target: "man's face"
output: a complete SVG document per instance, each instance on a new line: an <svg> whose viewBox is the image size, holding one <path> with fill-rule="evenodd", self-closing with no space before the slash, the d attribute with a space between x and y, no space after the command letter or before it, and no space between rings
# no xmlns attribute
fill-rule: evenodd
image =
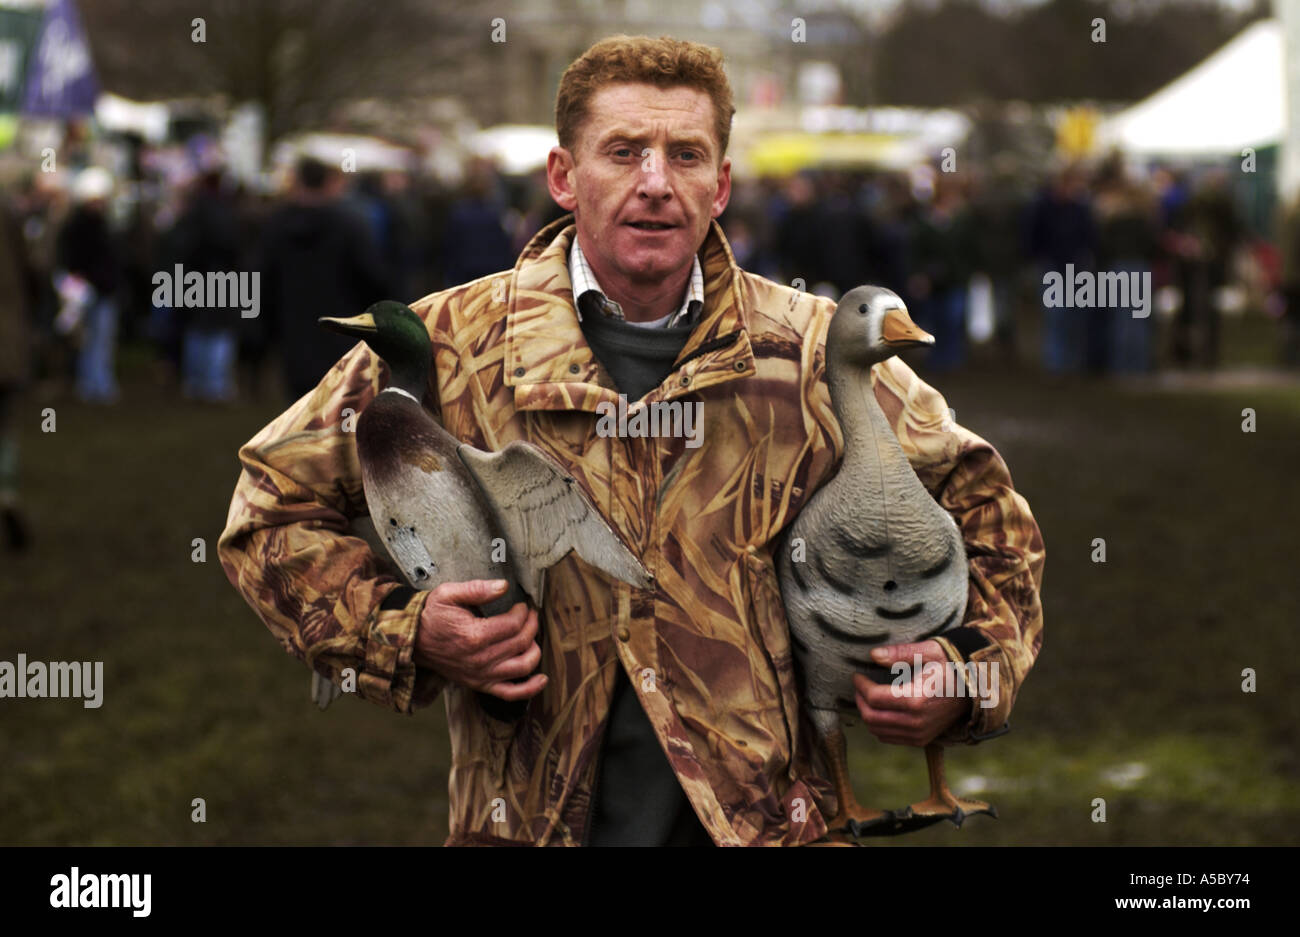
<svg viewBox="0 0 1300 937"><path fill-rule="evenodd" d="M704 91L683 87L662 89L649 84L623 83L600 89L589 101L587 118L578 132L573 153L557 146L549 154L547 172L551 194L562 208L574 212L580 241L598 279L608 291L655 291L667 279L687 272L712 220L724 211L730 194L730 159L720 159L720 142L715 138L713 102Z"/></svg>

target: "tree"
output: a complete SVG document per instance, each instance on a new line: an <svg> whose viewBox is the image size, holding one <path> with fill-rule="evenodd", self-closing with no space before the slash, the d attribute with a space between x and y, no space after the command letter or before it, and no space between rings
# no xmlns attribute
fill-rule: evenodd
<svg viewBox="0 0 1300 937"><path fill-rule="evenodd" d="M489 41L488 16L473 12L470 0L386 0L381 4L341 0L94 0L83 5L82 13L104 88L131 97L148 99L221 93L234 103L257 102L264 110L269 140L300 127L323 125L340 101L369 96L392 98L456 92L459 62Z"/></svg>
<svg viewBox="0 0 1300 937"><path fill-rule="evenodd" d="M1043 103L1088 99L1112 102L1133 101L1145 97L1198 63L1268 9L1258 4L1245 13L1234 13L1213 0L1158 0L1137 4L1127 0L1054 0L1035 6L993 9L977 0L951 0L945 3L906 1L877 42L874 79L878 102L920 106L955 106L983 99L1014 99ZM1106 42L1093 42L1093 21L1098 18L1106 20Z"/></svg>

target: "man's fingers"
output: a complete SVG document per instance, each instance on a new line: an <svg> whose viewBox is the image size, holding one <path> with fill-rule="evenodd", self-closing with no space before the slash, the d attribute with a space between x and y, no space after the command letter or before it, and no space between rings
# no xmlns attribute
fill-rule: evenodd
<svg viewBox="0 0 1300 937"><path fill-rule="evenodd" d="M856 701L859 713L866 724L874 730L879 729L911 730L917 728L922 720L922 716L917 712L875 708L859 694Z"/></svg>
<svg viewBox="0 0 1300 937"><path fill-rule="evenodd" d="M874 709L866 704L860 694L857 699L859 712L869 731L882 743L914 746L922 744L922 721L919 715Z"/></svg>
<svg viewBox="0 0 1300 937"><path fill-rule="evenodd" d="M530 616L535 629L535 615L530 615L530 610L526 603L520 602L507 611L498 615L475 620L472 631L473 644L477 647L476 655L493 646L517 638L523 630L528 629Z"/></svg>
<svg viewBox="0 0 1300 937"><path fill-rule="evenodd" d="M497 682L484 687L481 691L507 701L513 701L531 698L541 692L547 684L547 677L543 674L537 674L527 680L518 683L508 682Z"/></svg>
<svg viewBox="0 0 1300 937"><path fill-rule="evenodd" d="M869 683L865 686L858 685L858 697L875 710L903 713L915 713L924 707L926 698L921 693L921 688L916 684L907 684L895 690L891 685Z"/></svg>
<svg viewBox="0 0 1300 937"><path fill-rule="evenodd" d="M541 659L541 648L536 642L532 642L521 654L501 661L490 668L486 676L488 681L513 680L529 675L536 668Z"/></svg>
<svg viewBox="0 0 1300 937"><path fill-rule="evenodd" d="M539 630L536 610L529 609L524 618L521 628L506 633L490 643L483 644L471 654L469 659L478 666L487 667L505 660L519 656L535 645ZM495 627L492 633L501 634ZM514 615L512 610L508 615Z"/></svg>

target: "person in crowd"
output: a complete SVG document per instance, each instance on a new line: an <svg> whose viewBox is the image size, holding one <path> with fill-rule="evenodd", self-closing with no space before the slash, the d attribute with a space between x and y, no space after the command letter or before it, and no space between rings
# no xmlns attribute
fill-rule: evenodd
<svg viewBox="0 0 1300 937"><path fill-rule="evenodd" d="M1165 244L1174 259L1174 276L1182 296L1182 303L1172 325L1171 356L1176 364L1186 366L1195 364L1212 369L1219 364L1221 319L1218 292L1230 281L1232 256L1244 239L1244 225L1233 201L1225 170L1215 169L1205 175L1190 197L1171 213Z"/></svg>
<svg viewBox="0 0 1300 937"><path fill-rule="evenodd" d="M1035 200L1027 216L1026 253L1036 267L1036 281L1041 292L1044 276L1052 272L1064 278L1069 264L1077 271L1093 271L1096 254L1096 229L1085 171L1073 163L1061 169ZM1043 331L1043 361L1045 369L1052 374L1076 373L1083 369L1087 335L1085 310L1044 304Z"/></svg>
<svg viewBox="0 0 1300 937"><path fill-rule="evenodd" d="M194 179L188 201L168 240L173 263L165 266L163 271L170 273L178 263L185 274L238 273L242 271L240 231L235 205L223 184L223 170L214 164ZM186 397L207 402L227 402L234 399L237 332L244 322L238 295L228 295L220 305L221 297L209 296L200 308L182 308L182 390Z"/></svg>
<svg viewBox="0 0 1300 937"><path fill-rule="evenodd" d="M324 316L350 316L374 302L391 297L387 273L375 245L363 222L340 203L341 173L307 155L297 162L290 198L270 216L252 268L260 273L261 315L267 317L267 325L280 348L290 395L295 399L308 393L354 342L319 327L317 319Z"/></svg>
<svg viewBox="0 0 1300 937"><path fill-rule="evenodd" d="M909 244L910 265L909 292L915 304L911 310L918 325L935 336L935 343L925 361L927 367L936 371L949 371L963 364L966 356L966 305L973 253L973 234L961 182L951 174L936 172L932 201L916 217Z"/></svg>
<svg viewBox="0 0 1300 937"><path fill-rule="evenodd" d="M72 191L75 206L58 235L56 283L64 305L60 314L61 328L81 336L76 366L76 387L78 395L85 402L105 404L115 402L119 396L116 368L117 335L119 324L118 290L122 281L119 250L107 216L108 200L114 189L114 177L103 167L89 167L77 174Z"/></svg>
<svg viewBox="0 0 1300 937"><path fill-rule="evenodd" d="M1131 285L1131 274L1151 274L1157 246L1157 205L1147 190L1127 174L1121 156L1117 154L1103 165L1096 182L1094 201L1097 224L1099 266L1106 272L1123 274ZM1149 371L1153 367L1154 296L1147 297L1146 315L1134 317L1136 301L1132 295L1128 304L1116 304L1109 309L1111 320L1109 347L1105 349L1104 367L1107 372L1138 373Z"/></svg>
<svg viewBox="0 0 1300 937"><path fill-rule="evenodd" d="M495 171L487 160L477 159L469 163L462 197L455 201L449 211L443 243L444 276L449 283L462 283L511 266L513 259L510 253L510 239L504 223L505 208L496 190L497 182Z"/></svg>

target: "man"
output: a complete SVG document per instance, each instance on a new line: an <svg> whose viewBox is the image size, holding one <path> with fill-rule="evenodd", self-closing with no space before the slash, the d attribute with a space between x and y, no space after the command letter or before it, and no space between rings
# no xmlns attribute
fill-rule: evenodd
<svg viewBox="0 0 1300 937"><path fill-rule="evenodd" d="M356 667L361 696L405 713L445 696L452 743L449 844L695 843L800 845L824 838L835 804L812 761L811 732L803 725L772 550L801 505L834 471L844 445L824 381L822 348L833 303L739 271L716 222L730 193L730 163L725 154L733 108L718 52L692 43L619 36L597 43L564 73L556 102L558 145L548 156L548 185L567 215L536 234L512 269L427 297L414 306L432 334L434 366L425 400L452 434L478 448L496 450L519 438L539 446L566 468L658 581L653 591L616 583L570 555L550 570L541 615L521 605L493 619L476 619L466 608L498 592L490 582L469 582L416 593L385 572L363 540L344 536L347 521L366 512L353 438L339 429L345 407L359 412L382 387L382 371L366 345L355 347L316 388L240 450L244 469L219 548L226 572L289 651L338 682L343 667ZM895 699L887 686L859 683L858 708L883 740L918 746L940 736L957 741L1000 728L1039 646L1042 543L1032 517L993 448L961 427L940 428L948 414L943 399L896 359L876 368L877 395L924 482L961 522L972 558L967 626L947 639L917 645L931 659L997 660L1003 675L999 705L985 709L961 699ZM698 404L700 439L601 434L596 427L622 393L629 402ZM529 703L516 723L496 721L481 709L475 691Z"/></svg>

